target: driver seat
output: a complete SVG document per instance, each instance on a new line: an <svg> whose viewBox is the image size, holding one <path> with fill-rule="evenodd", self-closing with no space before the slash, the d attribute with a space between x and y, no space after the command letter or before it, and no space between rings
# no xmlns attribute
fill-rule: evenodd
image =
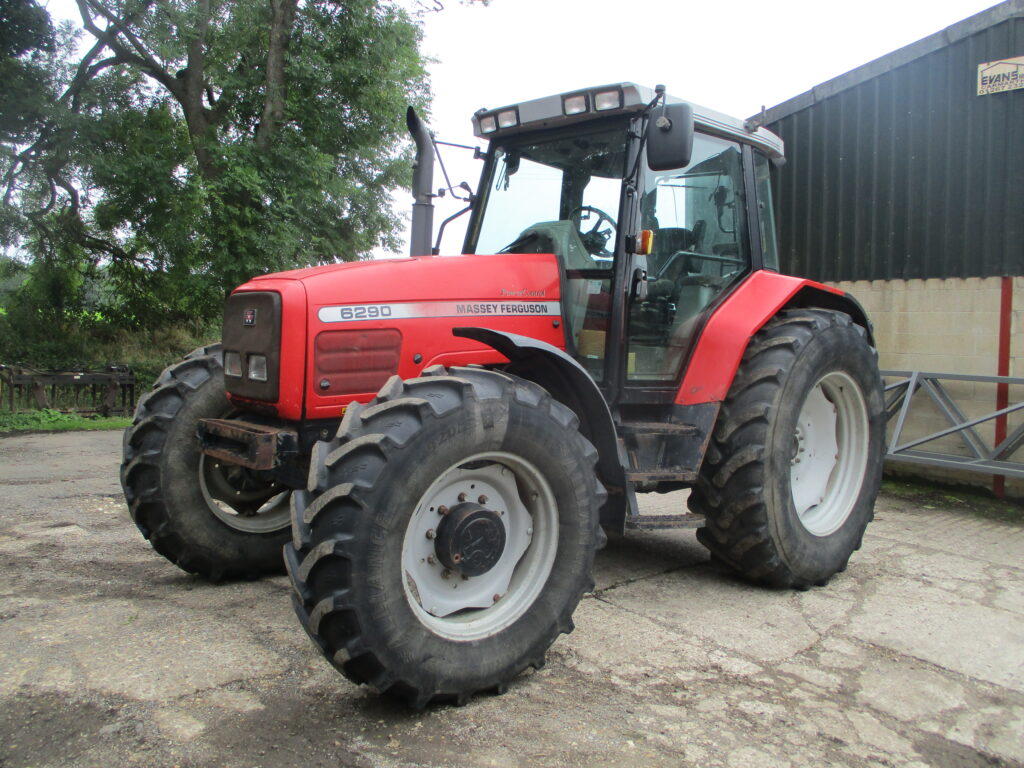
<svg viewBox="0 0 1024 768"><path fill-rule="evenodd" d="M509 245L504 248L501 252L514 253L551 253L555 254L563 268L568 270L593 269L597 266L581 241L578 230L572 222L558 220L536 223L526 229Z"/></svg>

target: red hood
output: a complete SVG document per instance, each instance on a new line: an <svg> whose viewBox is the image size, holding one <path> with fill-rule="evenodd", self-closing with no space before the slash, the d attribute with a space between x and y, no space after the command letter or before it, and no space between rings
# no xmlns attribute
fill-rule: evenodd
<svg viewBox="0 0 1024 768"><path fill-rule="evenodd" d="M242 288L249 290L261 290L260 282L267 280L295 280L302 283L311 307L347 301L360 303L489 298L541 298L557 301L560 295L555 257L549 254L499 254L495 255L434 256L351 262L274 273L254 278Z"/></svg>

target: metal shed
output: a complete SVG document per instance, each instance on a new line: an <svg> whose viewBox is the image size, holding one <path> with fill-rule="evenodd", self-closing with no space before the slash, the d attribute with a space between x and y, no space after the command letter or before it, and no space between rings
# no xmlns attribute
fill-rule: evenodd
<svg viewBox="0 0 1024 768"><path fill-rule="evenodd" d="M787 163L776 176L776 202L779 218L780 253L783 271L827 281L986 277L1024 275L1024 0L1009 0L935 34L824 83L766 111L765 124L786 141Z"/></svg>

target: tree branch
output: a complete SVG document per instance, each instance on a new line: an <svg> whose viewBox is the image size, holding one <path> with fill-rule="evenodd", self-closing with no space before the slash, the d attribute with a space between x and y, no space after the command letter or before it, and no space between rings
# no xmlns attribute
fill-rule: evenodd
<svg viewBox="0 0 1024 768"><path fill-rule="evenodd" d="M256 133L255 142L257 147L262 150L269 146L272 136L283 119L287 93L287 87L284 69L284 62L294 25L298 0L271 0L272 16L265 75L265 92L263 112Z"/></svg>
<svg viewBox="0 0 1024 768"><path fill-rule="evenodd" d="M117 17L97 0L76 0L85 29L113 51L127 63L133 63L139 66L145 73L165 87L178 99L182 89L181 85L156 59L152 54L130 30L124 22ZM95 11L109 23L107 29L100 29L90 13L90 9ZM130 48L120 41L119 35L129 42ZM112 34L111 27L115 30Z"/></svg>
<svg viewBox="0 0 1024 768"><path fill-rule="evenodd" d="M51 181L51 185L55 184L65 191L69 196L71 200L71 213L77 215L80 209L80 198L78 190L66 179L56 171L48 175Z"/></svg>

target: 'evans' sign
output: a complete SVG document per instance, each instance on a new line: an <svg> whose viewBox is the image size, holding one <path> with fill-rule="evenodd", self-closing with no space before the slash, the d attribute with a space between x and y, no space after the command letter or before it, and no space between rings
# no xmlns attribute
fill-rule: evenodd
<svg viewBox="0 0 1024 768"><path fill-rule="evenodd" d="M984 95L1017 89L1024 88L1024 56L1023 56L978 64L978 95Z"/></svg>

